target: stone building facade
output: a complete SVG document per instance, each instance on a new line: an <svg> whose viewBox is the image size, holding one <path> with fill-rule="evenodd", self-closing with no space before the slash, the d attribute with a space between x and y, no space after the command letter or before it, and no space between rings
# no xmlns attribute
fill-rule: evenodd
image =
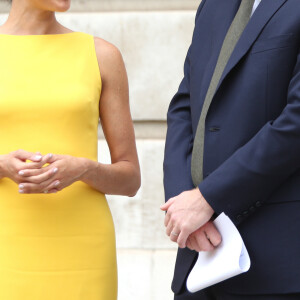
<svg viewBox="0 0 300 300"><path fill-rule="evenodd" d="M115 223L117 240L119 272L119 300L169 300L173 299L170 287L176 253L176 247L166 238L163 223L164 215L159 208L164 200L162 181L163 177L162 169L164 145L166 130L166 114L169 103L177 89L183 74L183 63L192 35L195 13L200 0L72 0L72 8L68 13L58 14L58 19L66 26L76 31L82 31L104 38L117 46L122 52L129 76L131 109L135 127L138 149L142 172L142 187L136 196L132 198L108 196L108 200L111 208ZM99 160L106 163L110 162L108 149L99 127ZM6 1L0 0L0 24L5 21L9 7Z"/></svg>

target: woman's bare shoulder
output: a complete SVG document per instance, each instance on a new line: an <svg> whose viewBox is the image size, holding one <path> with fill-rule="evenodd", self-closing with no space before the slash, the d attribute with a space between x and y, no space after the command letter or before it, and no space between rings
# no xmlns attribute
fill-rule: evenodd
<svg viewBox="0 0 300 300"><path fill-rule="evenodd" d="M94 37L95 43L95 47L99 65L102 69L106 69L106 68L110 69L110 71L113 69L119 69L120 65L123 65L123 59L122 55L120 51L116 46L109 42L103 39L98 37Z"/></svg>

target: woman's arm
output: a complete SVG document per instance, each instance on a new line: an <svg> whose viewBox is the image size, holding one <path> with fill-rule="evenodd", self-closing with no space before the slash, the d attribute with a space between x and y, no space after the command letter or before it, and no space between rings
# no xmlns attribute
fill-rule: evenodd
<svg viewBox="0 0 300 300"><path fill-rule="evenodd" d="M111 158L111 165L106 165L84 158L80 158L64 155L53 155L48 167L38 170L23 170L24 182L20 186L20 193L40 193L45 191L54 192L61 190L76 181L80 180L88 184L94 188L106 194L110 194L131 196L135 195L140 186L140 170L138 160L133 126L130 112L129 101L128 81L125 66L121 54L117 48L101 39L95 37L95 44L102 81L102 91L99 108L102 127L110 150ZM49 179L46 173L51 170L57 170L55 176Z"/></svg>
<svg viewBox="0 0 300 300"><path fill-rule="evenodd" d="M96 49L102 80L102 93L100 101L100 118L102 126L110 151L112 165L95 164L94 162L87 162L87 172L83 175L82 180L108 194L120 194L130 196L135 195L140 186L140 171L137 154L135 140L133 125L130 112L128 81L125 67L122 56L117 48L101 39L95 38Z"/></svg>

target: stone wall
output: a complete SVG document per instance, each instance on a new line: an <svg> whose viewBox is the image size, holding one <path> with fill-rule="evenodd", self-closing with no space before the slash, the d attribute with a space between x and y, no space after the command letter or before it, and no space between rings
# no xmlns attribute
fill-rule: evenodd
<svg viewBox="0 0 300 300"><path fill-rule="evenodd" d="M195 10L200 2L199 0L71 0L72 4L70 12L90 12L117 11L117 12L124 11L139 11L156 10L160 11L165 10ZM5 12L9 11L9 5L7 0L0 0L0 11Z"/></svg>
<svg viewBox="0 0 300 300"><path fill-rule="evenodd" d="M163 156L166 127L166 114L169 103L177 89L183 74L183 63L192 35L195 12L200 0L73 0L71 12L58 15L58 19L66 26L76 31L84 31L103 38L115 44L123 54L129 77L131 108L135 126L138 150L142 172L142 187L136 196L132 198L108 196L116 227L119 271L119 300L169 300L173 299L170 287L176 253L176 247L166 238L163 223L164 214L158 209L164 200L162 182L163 178L162 169ZM106 163L110 162L108 149L102 133L99 127L99 160ZM0 24L6 19L9 6L3 0L0 4Z"/></svg>

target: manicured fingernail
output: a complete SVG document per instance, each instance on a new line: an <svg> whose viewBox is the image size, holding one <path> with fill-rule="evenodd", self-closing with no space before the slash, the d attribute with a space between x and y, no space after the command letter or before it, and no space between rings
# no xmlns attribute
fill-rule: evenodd
<svg viewBox="0 0 300 300"><path fill-rule="evenodd" d="M52 152L51 154L50 152L48 155L49 158L52 158L53 156Z"/></svg>
<svg viewBox="0 0 300 300"><path fill-rule="evenodd" d="M24 189L24 185L22 184L20 184L19 187L19 189L23 190Z"/></svg>
<svg viewBox="0 0 300 300"><path fill-rule="evenodd" d="M36 155L35 158L35 160L39 160L43 158L42 157L41 155Z"/></svg>
<svg viewBox="0 0 300 300"><path fill-rule="evenodd" d="M56 181L54 185L56 188L60 183L60 181Z"/></svg>
<svg viewBox="0 0 300 300"><path fill-rule="evenodd" d="M20 192L21 194L25 192L23 190L19 190L19 194Z"/></svg>
<svg viewBox="0 0 300 300"><path fill-rule="evenodd" d="M24 175L24 171L19 171L18 174L20 175Z"/></svg>
<svg viewBox="0 0 300 300"><path fill-rule="evenodd" d="M58 169L59 168L54 168L53 171L53 173L57 173Z"/></svg>

